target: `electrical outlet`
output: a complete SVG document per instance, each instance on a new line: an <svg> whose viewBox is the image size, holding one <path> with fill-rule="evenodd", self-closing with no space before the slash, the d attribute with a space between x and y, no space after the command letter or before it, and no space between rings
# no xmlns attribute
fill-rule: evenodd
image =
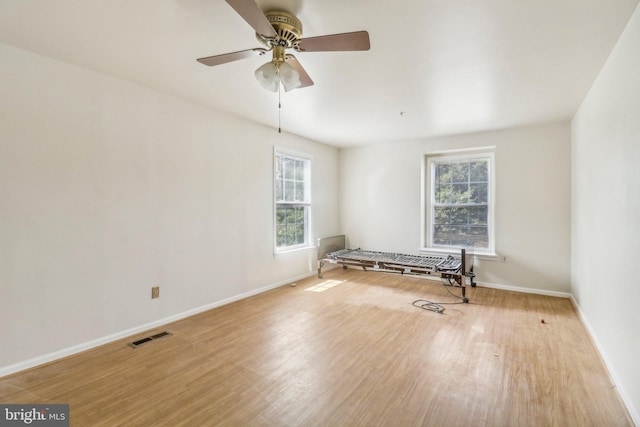
<svg viewBox="0 0 640 427"><path fill-rule="evenodd" d="M151 292L151 297L152 299L159 298L159 286L153 286Z"/></svg>

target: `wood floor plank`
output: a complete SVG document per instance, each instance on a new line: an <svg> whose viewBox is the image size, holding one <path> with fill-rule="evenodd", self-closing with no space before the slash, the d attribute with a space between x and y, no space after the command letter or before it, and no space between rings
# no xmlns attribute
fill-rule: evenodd
<svg viewBox="0 0 640 427"><path fill-rule="evenodd" d="M323 279L309 278L292 287L285 286L122 340L0 379L0 403L69 403L73 426L221 425L266 426L371 426L375 425L430 426L633 426L630 418L570 300L483 288L468 288L469 304L449 304L441 315L411 305L417 299L454 303L458 301L439 282L396 275L338 269L326 272ZM168 329L173 335L132 349L127 342Z"/></svg>

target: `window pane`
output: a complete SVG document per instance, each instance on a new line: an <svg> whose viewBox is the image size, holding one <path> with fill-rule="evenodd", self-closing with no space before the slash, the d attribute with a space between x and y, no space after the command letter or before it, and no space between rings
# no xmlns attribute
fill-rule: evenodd
<svg viewBox="0 0 640 427"><path fill-rule="evenodd" d="M305 200L304 190L305 186L304 182L295 182L295 196L294 200L300 202L304 202Z"/></svg>
<svg viewBox="0 0 640 427"><path fill-rule="evenodd" d="M438 183L449 183L451 180L451 175L449 169L449 164L437 164L436 166L435 177L435 182Z"/></svg>
<svg viewBox="0 0 640 427"><path fill-rule="evenodd" d="M277 206L276 211L276 243L278 247L283 247L303 244L307 241L306 237L307 223L307 216L308 206Z"/></svg>
<svg viewBox="0 0 640 427"><path fill-rule="evenodd" d="M467 182L459 184L452 184L451 198L450 203L457 204L464 204L469 202L469 184Z"/></svg>
<svg viewBox="0 0 640 427"><path fill-rule="evenodd" d="M295 166L295 160L289 158L285 158L283 162L284 164L284 178L288 180L292 180L294 178Z"/></svg>
<svg viewBox="0 0 640 427"><path fill-rule="evenodd" d="M276 165L275 176L276 180L282 180L283 178L283 166L282 164L283 160L281 156L276 156Z"/></svg>
<svg viewBox="0 0 640 427"><path fill-rule="evenodd" d="M286 246L301 245L306 242L307 218L307 206L286 206L276 208L276 219L278 222L276 225L276 244L280 247Z"/></svg>
<svg viewBox="0 0 640 427"><path fill-rule="evenodd" d="M295 208L294 208L288 207L290 208L286 208L286 224L295 224Z"/></svg>
<svg viewBox="0 0 640 427"><path fill-rule="evenodd" d="M297 224L295 227L296 235L295 244L302 244L305 242L304 237L304 231L305 227L304 224Z"/></svg>
<svg viewBox="0 0 640 427"><path fill-rule="evenodd" d="M464 232L465 231L463 227L451 226L434 226L434 243L441 245L451 245L462 244L468 240Z"/></svg>
<svg viewBox="0 0 640 427"><path fill-rule="evenodd" d="M276 210L276 243L279 247L283 247L304 244L306 240L305 233L307 226L305 214L307 207L303 206L279 206Z"/></svg>
<svg viewBox="0 0 640 427"><path fill-rule="evenodd" d="M469 242L473 242L474 246L480 248L488 248L488 227L470 227L468 234L469 238Z"/></svg>
<svg viewBox="0 0 640 427"><path fill-rule="evenodd" d="M444 164L438 165L436 174L438 175L434 184L434 200L436 204L484 204L488 202L488 184L486 180L488 177L488 161L476 161L474 162L463 162L451 164ZM440 174L444 169L448 170L447 174ZM469 179L472 174L477 181Z"/></svg>
<svg viewBox="0 0 640 427"><path fill-rule="evenodd" d="M470 163L470 180L473 182L487 182L488 178L488 161L474 161Z"/></svg>
<svg viewBox="0 0 640 427"><path fill-rule="evenodd" d="M431 187L433 204L431 208L431 241L433 245L448 246L458 246L474 242L477 247L489 247L489 174L489 161L485 159L473 159L454 162L450 161L434 162L434 179Z"/></svg>
<svg viewBox="0 0 640 427"><path fill-rule="evenodd" d="M276 180L275 185L275 197L277 202L282 201L283 199L283 181L281 180Z"/></svg>
<svg viewBox="0 0 640 427"><path fill-rule="evenodd" d="M294 182L290 181L285 181L284 186L284 191L285 195L284 200L287 201L295 201L294 184Z"/></svg>
<svg viewBox="0 0 640 427"><path fill-rule="evenodd" d="M277 225L279 226L276 226L276 243L278 247L287 245L286 244L286 227L281 225Z"/></svg>
<svg viewBox="0 0 640 427"><path fill-rule="evenodd" d="M304 162L301 160L296 160L295 165L295 179L299 181L303 181L304 179Z"/></svg>
<svg viewBox="0 0 640 427"><path fill-rule="evenodd" d="M435 203L441 204L450 202L452 198L452 189L450 185L445 185L437 184L435 191Z"/></svg>
<svg viewBox="0 0 640 427"><path fill-rule="evenodd" d="M461 182L466 183L468 180L468 163L456 163L451 165L451 178L452 182Z"/></svg>
<svg viewBox="0 0 640 427"><path fill-rule="evenodd" d="M291 246L296 244L295 226L289 225L291 226L287 226L287 237L286 244L287 246Z"/></svg>
<svg viewBox="0 0 640 427"><path fill-rule="evenodd" d="M482 204L487 202L487 184L481 184L471 183L470 186L470 196L469 203Z"/></svg>
<svg viewBox="0 0 640 427"><path fill-rule="evenodd" d="M473 207L469 207L470 214L469 221L471 225L481 225L485 226L488 225L488 206L475 206Z"/></svg>
<svg viewBox="0 0 640 427"><path fill-rule="evenodd" d="M482 203L484 204L488 203L488 185L486 184L478 184L477 191L478 189L478 196L477 203Z"/></svg>
<svg viewBox="0 0 640 427"><path fill-rule="evenodd" d="M310 184L308 180L310 176L310 164L309 160L292 157L282 153L276 153L275 165L274 192L276 207L275 226L276 244L277 248L285 248L289 246L302 245L309 242L308 232L309 204L310 196L309 192Z"/></svg>
<svg viewBox="0 0 640 427"><path fill-rule="evenodd" d="M435 225L464 225L468 224L468 211L466 208L448 207L436 207L434 211L435 211Z"/></svg>

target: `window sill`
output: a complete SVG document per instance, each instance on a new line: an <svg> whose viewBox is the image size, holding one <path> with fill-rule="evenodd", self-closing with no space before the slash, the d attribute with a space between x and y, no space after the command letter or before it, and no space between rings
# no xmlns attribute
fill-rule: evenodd
<svg viewBox="0 0 640 427"><path fill-rule="evenodd" d="M460 249L452 248L420 248L418 252L423 253L426 255L431 254L436 254L440 255L445 254L454 256L460 254ZM498 261L498 256L493 252L480 252L476 250L469 254L476 259L483 260Z"/></svg>
<svg viewBox="0 0 640 427"><path fill-rule="evenodd" d="M291 248L282 249L278 250L278 249L274 250L274 254L275 256L297 252L309 250L314 249L312 250L317 250L317 247L312 245L308 245L304 246L299 246Z"/></svg>

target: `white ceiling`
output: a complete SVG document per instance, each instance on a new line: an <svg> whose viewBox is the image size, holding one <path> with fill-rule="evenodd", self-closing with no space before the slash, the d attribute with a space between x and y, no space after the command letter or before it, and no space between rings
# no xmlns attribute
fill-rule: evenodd
<svg viewBox="0 0 640 427"><path fill-rule="evenodd" d="M282 94L282 129L286 131L339 147L479 131L571 119L640 0L274 0L257 0L263 10L279 9L294 12L303 23L305 37L361 30L369 31L372 48L367 52L297 53L297 57L316 85ZM254 70L269 58L257 57L209 68L197 62L196 58L259 47L252 29L224 0L0 0L0 42L118 77L185 98L277 129L278 123L278 95L262 89L254 79Z"/></svg>

